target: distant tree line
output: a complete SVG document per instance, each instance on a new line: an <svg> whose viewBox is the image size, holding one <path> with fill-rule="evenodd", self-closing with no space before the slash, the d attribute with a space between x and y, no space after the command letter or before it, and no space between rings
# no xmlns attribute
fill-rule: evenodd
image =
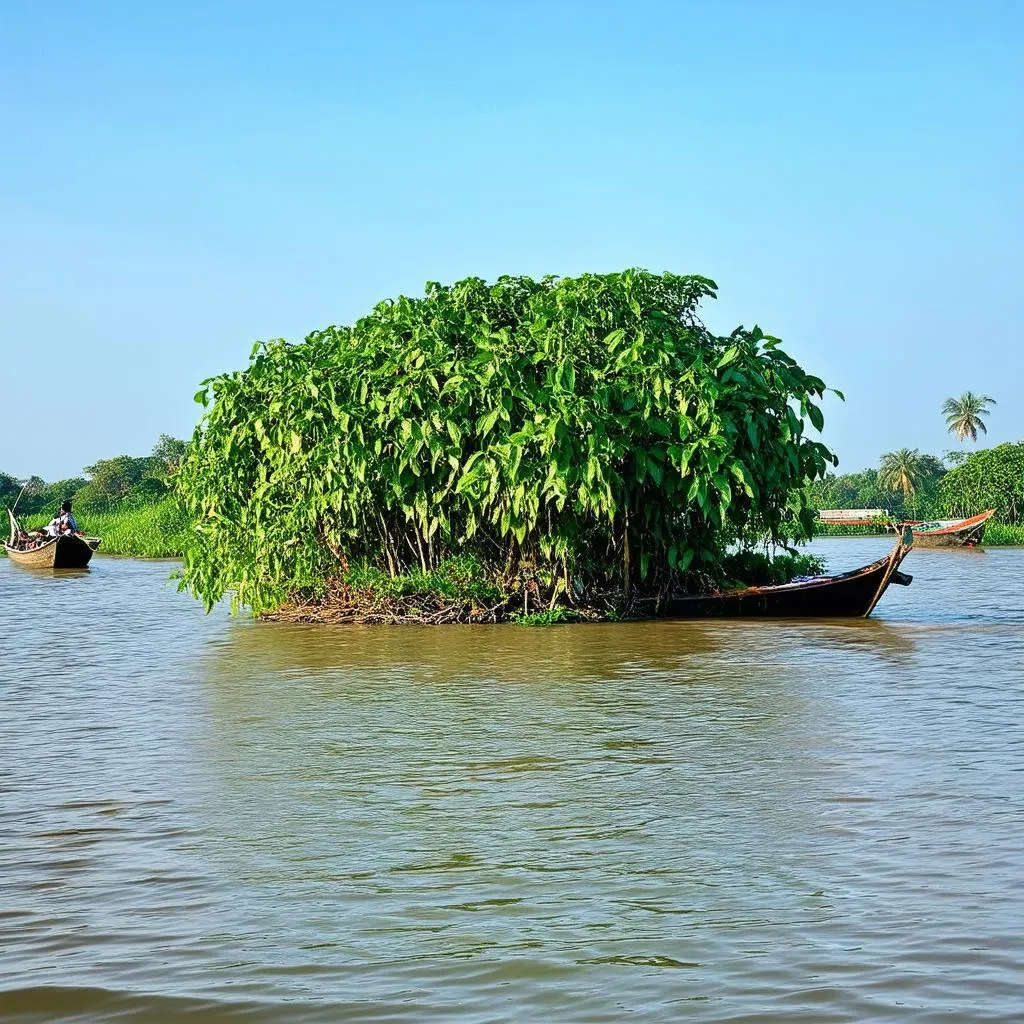
<svg viewBox="0 0 1024 1024"><path fill-rule="evenodd" d="M187 442L162 433L149 456L120 455L101 460L83 469L85 476L50 482L45 481L36 475L23 480L0 471L0 504L11 508L16 501L18 517L46 514L57 510L62 501L71 500L76 511L104 512L156 503L168 495L172 487L172 479L185 452Z"/></svg>
<svg viewBox="0 0 1024 1024"><path fill-rule="evenodd" d="M885 509L895 518L937 518L945 516L967 517L993 507L1004 524L1024 525L1024 442L1004 444L970 454L951 450L942 458L905 447L882 455L878 468L847 474L830 473L808 485L809 504L820 509ZM941 407L947 430L959 440L976 442L979 432L988 433L984 420L996 403L992 397L967 391L958 398L948 398Z"/></svg>

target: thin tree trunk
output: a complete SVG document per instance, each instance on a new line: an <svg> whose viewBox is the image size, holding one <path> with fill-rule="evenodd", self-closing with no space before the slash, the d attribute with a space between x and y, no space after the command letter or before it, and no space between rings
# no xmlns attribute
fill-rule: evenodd
<svg viewBox="0 0 1024 1024"><path fill-rule="evenodd" d="M425 575L428 573L427 563L421 537L420 531L418 525L414 521L413 525L419 554L420 565Z"/></svg>
<svg viewBox="0 0 1024 1024"><path fill-rule="evenodd" d="M393 579L398 575L396 559L393 555L390 535L383 517L379 510L376 510L378 522L378 529L384 546L385 554L387 559L389 572Z"/></svg>
<svg viewBox="0 0 1024 1024"><path fill-rule="evenodd" d="M629 529L629 514L628 507L624 513L623 546L623 553L624 595L628 603L630 596L631 575Z"/></svg>

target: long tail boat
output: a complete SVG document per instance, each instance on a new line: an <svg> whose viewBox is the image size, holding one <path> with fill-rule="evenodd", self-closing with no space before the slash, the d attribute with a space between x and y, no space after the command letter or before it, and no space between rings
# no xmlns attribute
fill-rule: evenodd
<svg viewBox="0 0 1024 1024"><path fill-rule="evenodd" d="M44 540L28 548L17 542L24 534L12 511L8 508L11 530L9 540L4 545L7 554L12 562L26 568L37 569L79 569L87 566L100 542L100 538L90 538L67 534Z"/></svg>
<svg viewBox="0 0 1024 1024"><path fill-rule="evenodd" d="M869 617L890 584L908 586L913 577L898 570L900 565L915 543L911 527L905 527L895 548L886 556L866 566L843 574L800 579L784 585L757 587L670 599L663 607L663 614L674 617L788 617L793 618L816 617Z"/></svg>
<svg viewBox="0 0 1024 1024"><path fill-rule="evenodd" d="M993 508L971 518L960 520L944 520L911 523L914 539L917 544L924 547L972 547L981 544L987 522L996 513Z"/></svg>
<svg viewBox="0 0 1024 1024"><path fill-rule="evenodd" d="M923 547L972 547L981 543L988 520L994 515L996 510L991 509L970 518L959 520L943 520L925 521L909 520L896 525L884 509L865 509L837 510L819 510L818 517L820 523L836 525L880 526L901 530L905 525L912 528L915 543Z"/></svg>

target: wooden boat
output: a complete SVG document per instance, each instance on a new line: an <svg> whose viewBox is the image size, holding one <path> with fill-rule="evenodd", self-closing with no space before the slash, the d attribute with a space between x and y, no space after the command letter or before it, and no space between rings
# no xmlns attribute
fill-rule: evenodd
<svg viewBox="0 0 1024 1024"><path fill-rule="evenodd" d="M995 513L994 508L975 516L962 520L943 520L927 522L915 522L911 524L915 543L924 547L958 547L963 546L972 547L981 544L987 522Z"/></svg>
<svg viewBox="0 0 1024 1024"><path fill-rule="evenodd" d="M753 587L740 590L676 598L664 603L664 615L690 618L701 617L868 617L890 584L906 586L911 583L912 577L899 571L899 566L913 546L914 538L910 528L906 527L894 549L885 557L864 567L839 575L815 577L776 586Z"/></svg>
<svg viewBox="0 0 1024 1024"><path fill-rule="evenodd" d="M26 549L15 544L15 540L22 532L12 511L8 510L11 526L10 540L4 545L7 554L13 563L31 569L79 569L87 566L100 542L99 538L84 537L68 534L48 539L33 547Z"/></svg>

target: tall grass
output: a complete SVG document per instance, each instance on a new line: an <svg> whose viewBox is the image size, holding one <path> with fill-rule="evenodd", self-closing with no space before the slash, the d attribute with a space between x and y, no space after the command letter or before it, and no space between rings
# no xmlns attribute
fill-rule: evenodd
<svg viewBox="0 0 1024 1024"><path fill-rule="evenodd" d="M175 498L168 498L155 504L102 513L84 511L76 514L76 520L82 533L103 538L100 553L148 558L180 557L189 526L185 511ZM36 528L49 522L49 516L27 518L23 525L27 528Z"/></svg>
<svg viewBox="0 0 1024 1024"><path fill-rule="evenodd" d="M1024 526L1000 524L990 522L986 527L983 539L982 546L1001 546L1024 545Z"/></svg>

